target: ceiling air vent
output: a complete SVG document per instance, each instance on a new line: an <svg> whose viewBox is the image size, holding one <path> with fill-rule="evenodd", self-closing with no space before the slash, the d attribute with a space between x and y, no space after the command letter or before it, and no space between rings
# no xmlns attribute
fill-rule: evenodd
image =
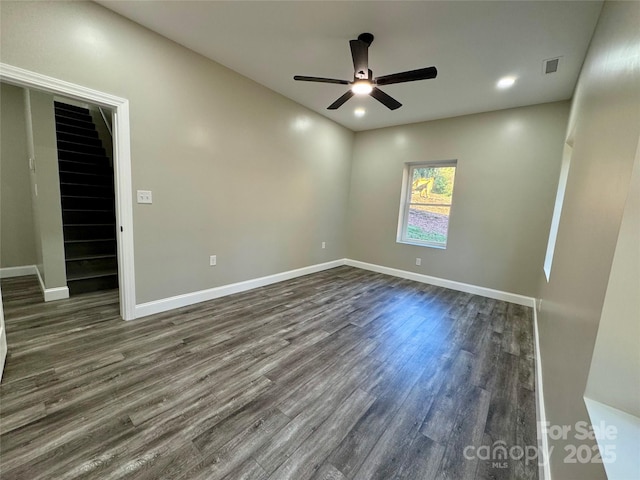
<svg viewBox="0 0 640 480"><path fill-rule="evenodd" d="M547 59L543 61L543 73L545 74L549 74L557 72L559 64L559 62L562 57L557 57L555 58Z"/></svg>

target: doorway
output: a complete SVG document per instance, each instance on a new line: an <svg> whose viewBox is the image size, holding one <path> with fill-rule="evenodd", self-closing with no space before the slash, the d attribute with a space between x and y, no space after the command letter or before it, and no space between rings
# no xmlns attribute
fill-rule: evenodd
<svg viewBox="0 0 640 480"><path fill-rule="evenodd" d="M125 320L135 319L135 279L133 249L133 230L129 120L129 105L128 100L71 83L5 64L0 63L0 81L7 84L64 97L71 100L109 109L113 112L112 130L113 134L113 180L115 195L115 229L117 268L117 285L119 289L120 316Z"/></svg>

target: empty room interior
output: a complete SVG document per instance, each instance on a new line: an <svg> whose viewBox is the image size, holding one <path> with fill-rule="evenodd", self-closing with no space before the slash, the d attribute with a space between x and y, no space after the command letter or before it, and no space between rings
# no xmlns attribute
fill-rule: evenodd
<svg viewBox="0 0 640 480"><path fill-rule="evenodd" d="M640 1L603 1L19 1L1 1L0 8L0 478L4 479L133 479L320 480L537 479L546 480L640 480Z"/></svg>

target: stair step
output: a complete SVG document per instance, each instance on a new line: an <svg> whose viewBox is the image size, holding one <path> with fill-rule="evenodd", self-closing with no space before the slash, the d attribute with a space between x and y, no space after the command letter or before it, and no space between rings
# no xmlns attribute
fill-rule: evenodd
<svg viewBox="0 0 640 480"><path fill-rule="evenodd" d="M73 258L85 256L106 255L115 255L117 244L115 239L108 239L106 240L85 242L73 241L64 243L65 254L65 258Z"/></svg>
<svg viewBox="0 0 640 480"><path fill-rule="evenodd" d="M105 156L105 149L101 146L93 146L71 142L58 139L57 144L59 150L63 150L71 152L93 154L91 155Z"/></svg>
<svg viewBox="0 0 640 480"><path fill-rule="evenodd" d="M64 240L65 245L88 243L109 242L116 242L115 236L113 237L102 238L82 239L74 239Z"/></svg>
<svg viewBox="0 0 640 480"><path fill-rule="evenodd" d="M113 190L113 177L108 174L99 174L84 172L72 172L63 170L59 170L59 174L61 183L101 186L109 186Z"/></svg>
<svg viewBox="0 0 640 480"><path fill-rule="evenodd" d="M65 223L64 222L63 227L90 227L109 226L115 226L115 222L108 222L106 223Z"/></svg>
<svg viewBox="0 0 640 480"><path fill-rule="evenodd" d="M56 129L58 132L62 132L85 136L89 137L98 138L99 136L97 130L88 128L85 128L61 122L56 122Z"/></svg>
<svg viewBox="0 0 640 480"><path fill-rule="evenodd" d="M63 124L68 125L79 127L84 129L95 130L95 124L90 120L82 120L74 118L60 116L56 115L55 120L57 125Z"/></svg>
<svg viewBox="0 0 640 480"><path fill-rule="evenodd" d="M114 212L109 210L62 210L62 220L68 225L73 225L94 224L92 223L115 225L116 219Z"/></svg>
<svg viewBox="0 0 640 480"><path fill-rule="evenodd" d="M113 198L105 198L85 196L73 196L61 195L62 205L63 210L69 209L80 210L114 210L115 203Z"/></svg>
<svg viewBox="0 0 640 480"><path fill-rule="evenodd" d="M67 275L67 281L83 280L108 276L117 276L117 269L114 270L98 272L87 272L83 274L82 273Z"/></svg>
<svg viewBox="0 0 640 480"><path fill-rule="evenodd" d="M90 173L106 175L112 175L112 171L107 158L94 157L97 161L81 161L71 158L60 158L61 153L66 157L71 157L71 155L59 151L59 170L62 170L66 172L77 173Z"/></svg>
<svg viewBox="0 0 640 480"><path fill-rule="evenodd" d="M113 258L117 258L117 256L114 252L114 254L102 254L86 255L88 254L78 256L76 257L68 257L66 258L66 262L70 262L83 261L100 259Z"/></svg>
<svg viewBox="0 0 640 480"><path fill-rule="evenodd" d="M85 113L89 111L87 108L73 105L62 102L54 101L54 106L63 109L71 111L73 111L81 113Z"/></svg>
<svg viewBox="0 0 640 480"><path fill-rule="evenodd" d="M57 140L59 140L85 145L102 147L102 143L100 139L92 136L83 135L79 135L74 133L65 132L57 130L56 132Z"/></svg>
<svg viewBox="0 0 640 480"><path fill-rule="evenodd" d="M114 190L112 185L94 185L60 182L60 190L62 195L67 196L84 196L94 198L114 198Z"/></svg>
<svg viewBox="0 0 640 480"><path fill-rule="evenodd" d="M115 224L109 225L85 225L63 226L64 242L81 241L101 241L109 239L116 239L116 231Z"/></svg>
<svg viewBox="0 0 640 480"><path fill-rule="evenodd" d="M82 273L67 275L67 280L70 281L80 280L84 280L92 278L97 278L107 276L117 276L117 269L111 269L113 270L98 272L89 272L82 274Z"/></svg>
<svg viewBox="0 0 640 480"><path fill-rule="evenodd" d="M59 107L55 107L55 114L56 118L64 118L75 119L90 122L93 120L90 114L87 109L86 113L74 111L66 109Z"/></svg>
<svg viewBox="0 0 640 480"><path fill-rule="evenodd" d="M66 273L68 279L74 279L87 278L117 273L117 261L115 256L102 256L87 260L66 260Z"/></svg>
<svg viewBox="0 0 640 480"><path fill-rule="evenodd" d="M70 295L74 295L118 288L118 277L116 273L111 275L79 279L68 280L68 286Z"/></svg>

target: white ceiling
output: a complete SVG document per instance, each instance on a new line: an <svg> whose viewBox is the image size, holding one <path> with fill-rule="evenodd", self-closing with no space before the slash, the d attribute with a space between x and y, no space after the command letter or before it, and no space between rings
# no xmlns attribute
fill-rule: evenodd
<svg viewBox="0 0 640 480"><path fill-rule="evenodd" d="M99 1L102 5L231 69L355 131L567 99L571 96L602 5L600 1L338 1ZM364 32L373 32L375 39L369 50L369 66L377 76L435 65L439 73L437 79L380 87L404 105L392 112L371 97L354 97L335 112L325 108L346 91L348 86L293 81L294 74L353 80L353 69L348 41ZM543 75L542 60L562 56L557 74ZM510 90L498 90L495 86L498 79L509 74L519 78ZM355 107L364 107L367 113L361 119L354 116Z"/></svg>

